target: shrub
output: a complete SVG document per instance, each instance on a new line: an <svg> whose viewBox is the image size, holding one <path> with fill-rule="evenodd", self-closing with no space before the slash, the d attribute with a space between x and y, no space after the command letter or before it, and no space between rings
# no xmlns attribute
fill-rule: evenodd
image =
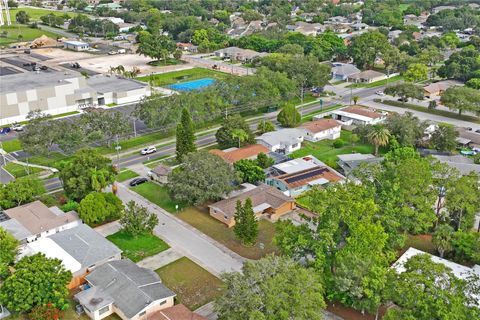
<svg viewBox="0 0 480 320"><path fill-rule="evenodd" d="M333 147L339 149L337 148L341 148L345 145L345 141L342 140L342 139L338 139L333 142Z"/></svg>
<svg viewBox="0 0 480 320"><path fill-rule="evenodd" d="M73 211L77 211L79 204L79 203L73 200L69 200L68 202L64 204L60 207L62 211L66 212Z"/></svg>

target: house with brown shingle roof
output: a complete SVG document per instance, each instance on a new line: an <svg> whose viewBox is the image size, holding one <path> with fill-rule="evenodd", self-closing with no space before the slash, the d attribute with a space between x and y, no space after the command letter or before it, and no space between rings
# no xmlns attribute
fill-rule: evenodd
<svg viewBox="0 0 480 320"><path fill-rule="evenodd" d="M200 315L189 310L186 306L182 304L178 304L168 308L158 311L152 315L152 319L159 320L207 320L207 318Z"/></svg>
<svg viewBox="0 0 480 320"><path fill-rule="evenodd" d="M320 119L309 122L302 125L301 128L305 129L306 134L304 139L311 141L318 141L326 139L334 140L340 137L341 129L341 124L337 121L333 119Z"/></svg>
<svg viewBox="0 0 480 320"><path fill-rule="evenodd" d="M76 212L73 211L65 213L56 207L48 207L38 200L31 203L26 204L13 208L4 211L5 220L4 218L0 225L21 242L32 242L41 238L49 236L61 231L76 227L82 223Z"/></svg>
<svg viewBox="0 0 480 320"><path fill-rule="evenodd" d="M267 154L270 150L266 147L262 145L258 144L254 144L239 148L232 148L225 150L213 149L208 152L216 155L220 157L228 163L232 164L240 160L247 159L255 159L259 153L263 153Z"/></svg>
<svg viewBox="0 0 480 320"><path fill-rule="evenodd" d="M236 212L236 207L237 201L241 201L243 203L249 198L251 199L254 213L259 218L265 218L274 221L278 220L281 216L295 210L295 200L273 187L263 184L262 184L254 188L226 199L215 203L209 206L209 212L212 217L224 223L229 227L233 227L235 223L234 217Z"/></svg>
<svg viewBox="0 0 480 320"><path fill-rule="evenodd" d="M332 111L332 118L342 123L342 125L371 125L376 124L382 122L386 120L386 115L371 109L356 105L338 110Z"/></svg>
<svg viewBox="0 0 480 320"><path fill-rule="evenodd" d="M424 87L424 95L426 98L433 99L439 97L450 87L462 85L461 83L456 81L450 80L444 80L446 81L441 81L434 83L432 83Z"/></svg>

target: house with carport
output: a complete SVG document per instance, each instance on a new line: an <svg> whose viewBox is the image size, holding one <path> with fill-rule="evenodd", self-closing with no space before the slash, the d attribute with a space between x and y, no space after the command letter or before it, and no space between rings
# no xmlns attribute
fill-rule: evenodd
<svg viewBox="0 0 480 320"><path fill-rule="evenodd" d="M378 112L372 109L371 109L355 105L341 109L332 111L332 118L338 121L343 125L372 125L380 123L386 120L388 114Z"/></svg>
<svg viewBox="0 0 480 320"><path fill-rule="evenodd" d="M324 118L311 121L306 123L301 126L306 132L305 139L309 141L314 141L314 142L326 139L334 140L340 137L341 131L341 123L333 119L322 119Z"/></svg>

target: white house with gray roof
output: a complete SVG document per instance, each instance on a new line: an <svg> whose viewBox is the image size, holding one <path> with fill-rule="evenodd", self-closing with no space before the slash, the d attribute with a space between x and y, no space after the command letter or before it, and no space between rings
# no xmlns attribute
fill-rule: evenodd
<svg viewBox="0 0 480 320"><path fill-rule="evenodd" d="M154 271L140 267L128 259L119 260L108 262L97 268L85 277L89 287L85 290L75 295L75 299L82 305L87 315L94 320L100 320L114 313L124 320L151 319L152 314L160 310L173 306L174 302L175 293L163 285L160 278Z"/></svg>
<svg viewBox="0 0 480 320"><path fill-rule="evenodd" d="M344 63L339 63L337 62L332 64L331 75L332 73L332 79L336 81L341 81L339 80L345 81L349 77L355 74L360 73L360 70L352 64Z"/></svg>
<svg viewBox="0 0 480 320"><path fill-rule="evenodd" d="M306 133L304 129L290 128L282 129L277 131L267 132L260 136L255 138L258 144L264 145L266 147L272 152L275 152L283 154L288 154L300 149Z"/></svg>

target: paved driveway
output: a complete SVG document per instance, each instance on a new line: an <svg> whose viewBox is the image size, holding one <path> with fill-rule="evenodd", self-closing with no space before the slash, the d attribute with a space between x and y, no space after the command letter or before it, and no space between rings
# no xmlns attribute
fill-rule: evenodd
<svg viewBox="0 0 480 320"><path fill-rule="evenodd" d="M124 185L118 183L118 197L125 203L133 200L139 205L146 207L151 212L155 212L159 220L159 225L154 229L155 234L168 243L175 251L188 257L213 274L217 276L224 272L240 271L245 259L199 231L136 193L130 190Z"/></svg>

